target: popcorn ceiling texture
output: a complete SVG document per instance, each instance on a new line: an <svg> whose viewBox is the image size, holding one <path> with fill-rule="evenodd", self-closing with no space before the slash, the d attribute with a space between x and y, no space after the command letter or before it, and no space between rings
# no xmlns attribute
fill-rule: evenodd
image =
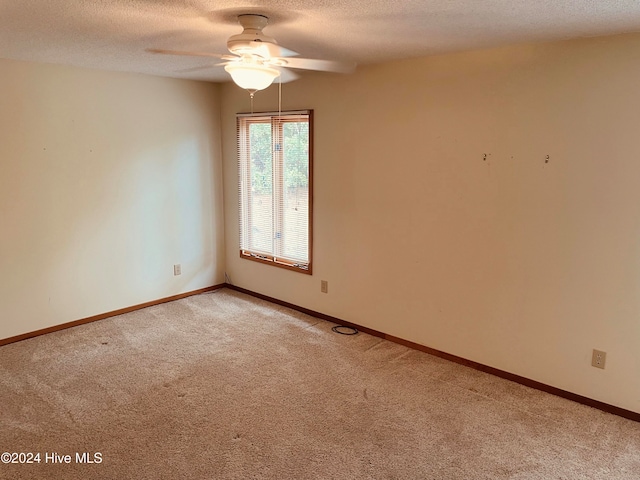
<svg viewBox="0 0 640 480"><path fill-rule="evenodd" d="M457 51L494 47L516 43L540 42L586 36L596 36L640 31L640 3L636 0L473 0L362 0L346 2L342 0L278 0L272 1L200 0L6 0L0 3L0 57L13 59L73 65L108 70L135 72L172 77L214 81L228 81L228 76L221 67L198 69L216 63L207 59L155 55L145 51L150 48L226 53L226 38L242 30L235 19L238 13L258 13L270 16L271 22L265 31L283 45L298 52L304 57L353 61L364 64Z"/></svg>

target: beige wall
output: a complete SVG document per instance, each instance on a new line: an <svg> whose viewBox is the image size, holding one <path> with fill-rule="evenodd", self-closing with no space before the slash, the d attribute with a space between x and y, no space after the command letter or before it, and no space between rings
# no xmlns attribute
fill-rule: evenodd
<svg viewBox="0 0 640 480"><path fill-rule="evenodd" d="M218 86L209 84L118 73L110 73L59 66L0 60L0 339L224 282L222 189ZM182 276L173 277L173 267L177 263L182 264Z"/></svg>
<svg viewBox="0 0 640 480"><path fill-rule="evenodd" d="M283 108L315 108L315 193L314 276L306 276L238 258L237 185L234 113L250 109L248 95L233 84L222 87L226 246L226 269L233 284L640 413L640 43L640 36L620 36L434 57L360 68L354 76L312 75L283 87ZM277 87L256 94L255 111L277 109ZM589 366L592 348L608 351L606 371ZM320 294L320 279L329 281L329 294Z"/></svg>

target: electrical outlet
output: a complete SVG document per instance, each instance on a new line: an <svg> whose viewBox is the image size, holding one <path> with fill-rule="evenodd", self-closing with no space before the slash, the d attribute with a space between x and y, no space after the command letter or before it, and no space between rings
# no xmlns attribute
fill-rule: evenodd
<svg viewBox="0 0 640 480"><path fill-rule="evenodd" d="M181 264L175 264L174 267L174 276L182 275L181 274Z"/></svg>
<svg viewBox="0 0 640 480"><path fill-rule="evenodd" d="M321 283L321 292L324 293L328 293L328 281L322 280Z"/></svg>
<svg viewBox="0 0 640 480"><path fill-rule="evenodd" d="M605 368L606 356L606 352L597 350L594 349L592 355L592 366L598 368L603 369Z"/></svg>

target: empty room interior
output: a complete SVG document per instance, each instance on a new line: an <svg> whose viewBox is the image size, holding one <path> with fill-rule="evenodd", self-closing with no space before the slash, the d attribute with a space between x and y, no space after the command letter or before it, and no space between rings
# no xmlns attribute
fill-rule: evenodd
<svg viewBox="0 0 640 480"><path fill-rule="evenodd" d="M0 478L227 478L640 479L640 4L635 1L444 1L370 2L91 0L0 2ZM272 76L267 86L244 87L236 75L242 67Z"/></svg>

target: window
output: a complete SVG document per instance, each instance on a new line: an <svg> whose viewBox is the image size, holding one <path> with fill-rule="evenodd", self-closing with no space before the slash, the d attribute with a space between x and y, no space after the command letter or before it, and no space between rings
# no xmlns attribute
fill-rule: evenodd
<svg viewBox="0 0 640 480"><path fill-rule="evenodd" d="M238 114L237 119L239 173L240 257L311 274L312 206L312 110L290 112L249 114Z"/></svg>

